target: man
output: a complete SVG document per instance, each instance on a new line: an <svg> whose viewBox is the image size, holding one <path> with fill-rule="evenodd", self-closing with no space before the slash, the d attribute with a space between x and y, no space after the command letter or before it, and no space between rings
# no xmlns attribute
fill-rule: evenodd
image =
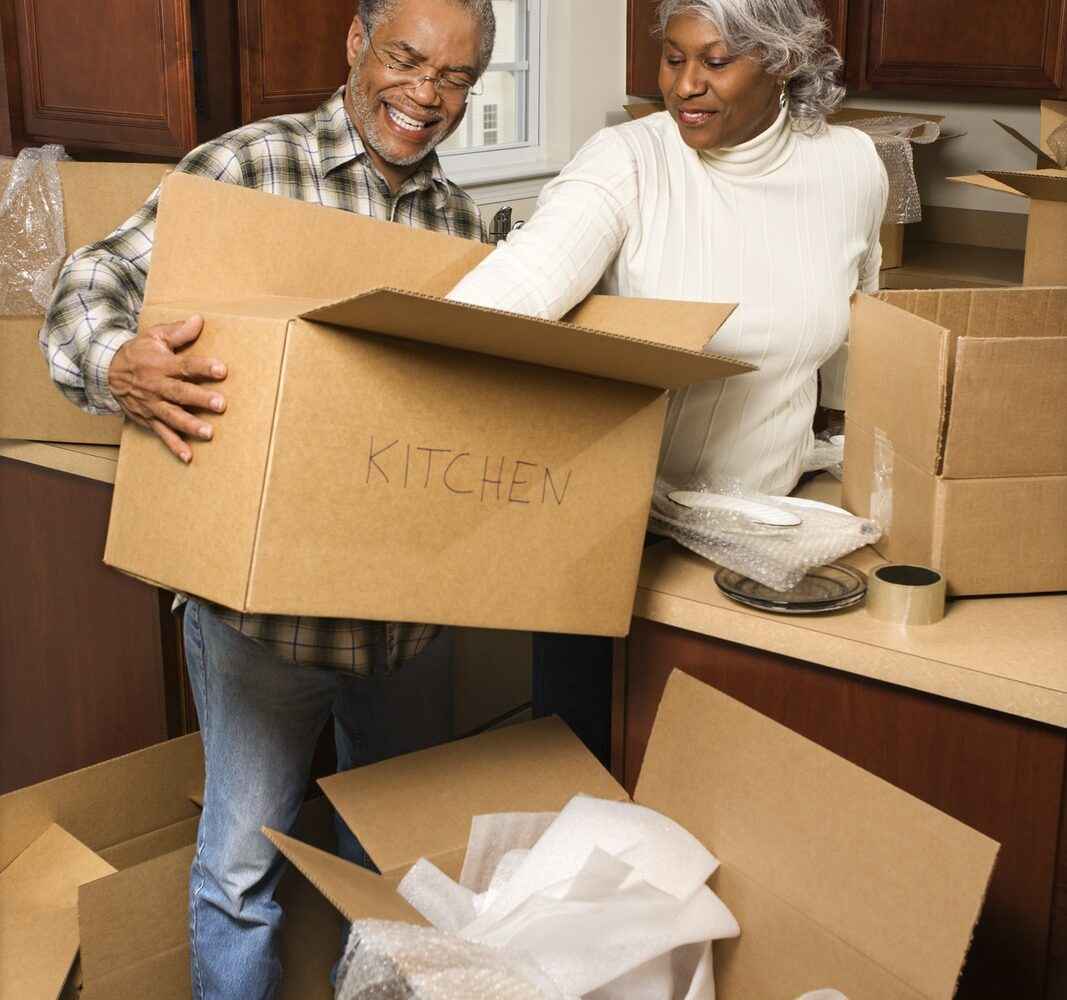
<svg viewBox="0 0 1067 1000"><path fill-rule="evenodd" d="M185 650L205 748L206 794L190 881L191 972L194 997L252 999L274 996L282 972L274 949L282 914L272 895L282 873L282 860L259 831L263 825L289 830L300 806L318 734L333 712L340 768L375 757L381 745L381 714L374 701L386 674L405 661L434 655L436 628L424 625L242 615L190 597L184 615ZM495 30L491 0L364 0L347 36L348 82L313 113L278 117L244 127L192 151L178 170L476 240L483 235L477 207L442 174L434 148L462 122L469 94L490 61ZM188 438L211 439L213 426L203 415L225 411L225 358L192 358L181 350L200 336L200 317L135 332L152 251L157 194L142 210L108 238L73 254L62 272L40 337L55 380L70 399L92 413L118 412L152 430L180 461L192 461ZM342 853L360 861L361 848L342 830Z"/></svg>

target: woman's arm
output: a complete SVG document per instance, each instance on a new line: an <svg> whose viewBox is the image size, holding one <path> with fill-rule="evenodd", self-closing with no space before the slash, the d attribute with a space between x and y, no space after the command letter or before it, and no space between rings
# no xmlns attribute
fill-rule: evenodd
<svg viewBox="0 0 1067 1000"><path fill-rule="evenodd" d="M568 165L542 192L534 215L452 290L449 299L557 321L594 289L620 249L637 216L636 168L628 146L607 128L592 138Z"/></svg>

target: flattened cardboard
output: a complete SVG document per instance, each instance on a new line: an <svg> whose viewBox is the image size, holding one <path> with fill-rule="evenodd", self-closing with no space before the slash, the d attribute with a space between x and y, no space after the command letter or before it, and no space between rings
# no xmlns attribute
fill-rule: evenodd
<svg viewBox="0 0 1067 1000"><path fill-rule="evenodd" d="M635 793L635 801L669 815L705 843L721 861L724 872L737 871L750 880L754 905L763 894L774 908L785 903L899 981L892 996L952 997L999 847L994 841L687 675L676 672L670 678L657 715ZM823 983L848 991L838 980L833 950L822 969ZM751 938L743 926L735 960L740 961Z"/></svg>
<svg viewBox="0 0 1067 1000"><path fill-rule="evenodd" d="M434 297L486 254L481 245L178 174L164 183L142 326L202 313L206 329L192 351L224 358L232 371L223 388L229 402L210 444L192 443L195 462L182 468L146 430L127 427L121 449L105 562L142 579L250 612L620 635L628 628L666 401L663 388L749 370L703 351L733 307L667 302L656 325L653 303L643 302L628 316L625 301L587 303L574 316L596 319L605 329L542 321L450 303ZM175 522L187 526L180 537L162 527Z"/></svg>
<svg viewBox="0 0 1067 1000"><path fill-rule="evenodd" d="M43 320L42 316L0 317L0 438L96 444L119 444L122 426L121 417L88 415L67 400L53 383L36 340ZM105 237L139 208L171 167L154 164L137 164L61 162L58 166L63 193L67 253ZM0 191L6 188L12 161L0 161Z"/></svg>
<svg viewBox="0 0 1067 1000"><path fill-rule="evenodd" d="M23 852L0 872L0 997L58 997L78 951L78 887L113 873L115 869L57 825L52 824Z"/></svg>
<svg viewBox="0 0 1067 1000"><path fill-rule="evenodd" d="M794 995L831 984L853 996L886 1000L951 998L998 850L994 842L692 678L675 672L669 680L651 738L634 800L669 815L701 839L723 862L712 884L742 923L740 939L716 945L717 994L725 1000ZM380 867L397 874L419 857L466 842L471 816L486 811L544 811L580 792L594 793L596 766L578 740L550 719L508 729L506 744L480 737L459 744L450 757L442 747L378 765L373 782L355 784L370 767L325 781L339 807L349 794L364 826L356 832ZM362 906L388 906L366 875L318 858L287 838L272 838L286 854L307 868L330 899L341 900L351 918L365 915ZM553 746L548 770L543 767L546 735ZM600 784L612 782L602 770Z"/></svg>

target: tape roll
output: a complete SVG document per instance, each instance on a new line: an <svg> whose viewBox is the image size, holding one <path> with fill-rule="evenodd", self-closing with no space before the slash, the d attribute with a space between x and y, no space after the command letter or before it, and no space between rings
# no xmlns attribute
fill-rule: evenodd
<svg viewBox="0 0 1067 1000"><path fill-rule="evenodd" d="M946 594L945 578L937 571L924 567L900 564L890 564L876 568L869 576L866 608L871 616L883 621L904 625L927 625L936 623L944 617Z"/></svg>

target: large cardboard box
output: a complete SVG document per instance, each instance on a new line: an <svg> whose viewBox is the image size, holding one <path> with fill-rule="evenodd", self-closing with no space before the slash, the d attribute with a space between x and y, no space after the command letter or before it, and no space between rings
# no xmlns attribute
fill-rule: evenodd
<svg viewBox="0 0 1067 1000"><path fill-rule="evenodd" d="M741 938L714 945L717 994L723 1000L790 998L830 985L856 1000L910 1000L952 997L999 847L993 841L700 682L675 671L668 684L650 738L634 800L673 818L701 840L722 862L711 884L740 922ZM346 917L425 922L393 889L420 856L458 878L473 815L503 811L555 811L579 792L622 801L628 796L559 720L545 719L361 769L321 782L328 796L367 849L383 874L376 876L290 837L269 831L272 840Z"/></svg>
<svg viewBox="0 0 1067 1000"><path fill-rule="evenodd" d="M105 562L141 578L243 611L616 635L627 632L669 389L750 369L702 350L734 307L591 296L561 324L450 303L440 298L491 249L482 245L183 175L172 175L164 184L142 324L167 322L200 312L206 326L194 350L227 361L226 409L211 443L194 443L191 467L180 464L150 432L129 423L122 439Z"/></svg>
<svg viewBox="0 0 1067 1000"><path fill-rule="evenodd" d="M189 869L195 846L203 768L200 737L195 734L0 796L0 998L44 998L61 995L73 997L80 986L82 1000L188 1000L190 994L188 932ZM327 975L341 948L341 924L335 913L303 879L294 874L285 876L278 893L288 917L280 945L286 976L281 996L295 1000L326 1000L333 996ZM298 825L312 842L327 847L332 837L330 811L322 798L305 805Z"/></svg>
<svg viewBox="0 0 1067 1000"><path fill-rule="evenodd" d="M887 499L891 508L888 529L876 548L887 559L935 567L945 574L950 592L958 596L1067 590L1067 418L1067 288L892 291L855 299L850 340L843 497L846 508L865 517ZM892 470L877 480L879 441Z"/></svg>
<svg viewBox="0 0 1067 1000"><path fill-rule="evenodd" d="M1037 169L1026 171L983 170L980 174L949 178L954 181L1028 198L1030 202L1023 284L1030 286L1067 285L1067 170L1060 168L1053 159L1048 139L1052 132L1067 121L1067 101L1041 101L1040 146L1036 147L1013 129L1008 131L1038 155Z"/></svg>
<svg viewBox="0 0 1067 1000"><path fill-rule="evenodd" d="M0 316L0 438L8 438L92 444L119 444L123 420L117 416L90 416L68 401L53 383L38 344L38 334L44 320L42 315ZM63 193L67 253L102 238L133 214L153 191L169 167L157 164L134 164L61 162L58 167ZM0 238L18 239L21 232L21 220L0 218ZM0 193L6 188L13 160L1 160L0 165Z"/></svg>

